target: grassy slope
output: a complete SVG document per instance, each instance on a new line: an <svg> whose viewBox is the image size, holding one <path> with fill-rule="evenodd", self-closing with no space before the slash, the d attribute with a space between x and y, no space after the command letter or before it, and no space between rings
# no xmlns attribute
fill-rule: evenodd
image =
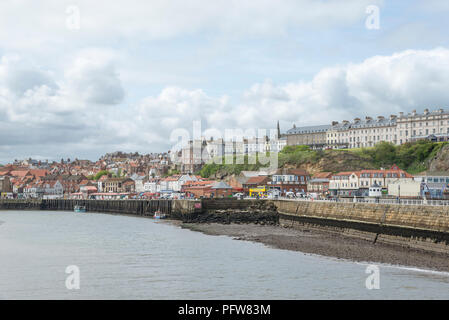
<svg viewBox="0 0 449 320"><path fill-rule="evenodd" d="M445 143L434 143L426 141L420 141L413 143L407 143L400 146L396 146L385 142L380 143L374 147L368 148L360 148L344 150L312 150L305 146L287 146L279 154L279 167L305 168L311 172L326 171L334 172L367 169L385 168L395 164L412 174L424 171L428 168L429 161L433 159ZM254 158L249 157L253 164L248 164L248 157L245 157L245 164L211 164L205 165L199 173L202 177L222 177L233 174L238 174L244 170L257 170L264 166L257 162L254 164Z"/></svg>

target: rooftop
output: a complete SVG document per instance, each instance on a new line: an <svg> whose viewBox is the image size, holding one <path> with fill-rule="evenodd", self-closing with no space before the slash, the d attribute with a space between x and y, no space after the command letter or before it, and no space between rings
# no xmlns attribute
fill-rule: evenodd
<svg viewBox="0 0 449 320"><path fill-rule="evenodd" d="M289 129L286 133L287 135L294 134L314 133L324 132L328 131L331 127L331 125L321 125L309 126L297 127L294 125L293 124L293 128Z"/></svg>

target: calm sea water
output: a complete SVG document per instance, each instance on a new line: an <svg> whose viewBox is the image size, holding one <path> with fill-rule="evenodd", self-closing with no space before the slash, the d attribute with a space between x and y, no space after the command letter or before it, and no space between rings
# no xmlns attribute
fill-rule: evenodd
<svg viewBox="0 0 449 320"><path fill-rule="evenodd" d="M237 241L225 236L209 236L150 219L143 218L90 213L54 212L0 211L0 299L449 299L449 274L395 266L379 265L380 275L380 289L368 290L365 285L367 263L357 263L278 249L268 248L261 244L243 241ZM70 265L76 265L80 271L80 290L68 290L65 284L67 276L66 267Z"/></svg>

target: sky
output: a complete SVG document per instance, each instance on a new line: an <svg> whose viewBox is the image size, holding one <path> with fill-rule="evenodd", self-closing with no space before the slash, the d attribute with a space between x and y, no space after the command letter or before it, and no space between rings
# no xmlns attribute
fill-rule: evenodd
<svg viewBox="0 0 449 320"><path fill-rule="evenodd" d="M0 4L0 164L30 157L41 160L59 160L63 158L96 160L106 152L120 151L146 153L168 151L174 145L173 134L178 129L185 129L193 135L193 121L200 121L202 132L224 133L228 129L274 129L278 120L283 133L294 125L318 125L360 117L396 114L401 111L449 108L449 2L444 0L411 1L399 0L264 0L255 1L219 0L125 0L105 1L69 0L2 0Z"/></svg>

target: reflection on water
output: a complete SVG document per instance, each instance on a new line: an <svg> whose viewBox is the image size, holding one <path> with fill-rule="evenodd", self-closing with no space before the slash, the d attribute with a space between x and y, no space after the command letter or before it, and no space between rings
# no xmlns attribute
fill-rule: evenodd
<svg viewBox="0 0 449 320"><path fill-rule="evenodd" d="M380 265L380 290L368 290L365 286L367 264L351 262L265 247L261 244L234 240L224 236L210 236L144 218L88 213L56 212L2 211L0 229L0 299L7 299L449 299L449 274L401 267ZM80 290L68 290L65 285L68 275L65 271L68 265L77 265L80 271Z"/></svg>

